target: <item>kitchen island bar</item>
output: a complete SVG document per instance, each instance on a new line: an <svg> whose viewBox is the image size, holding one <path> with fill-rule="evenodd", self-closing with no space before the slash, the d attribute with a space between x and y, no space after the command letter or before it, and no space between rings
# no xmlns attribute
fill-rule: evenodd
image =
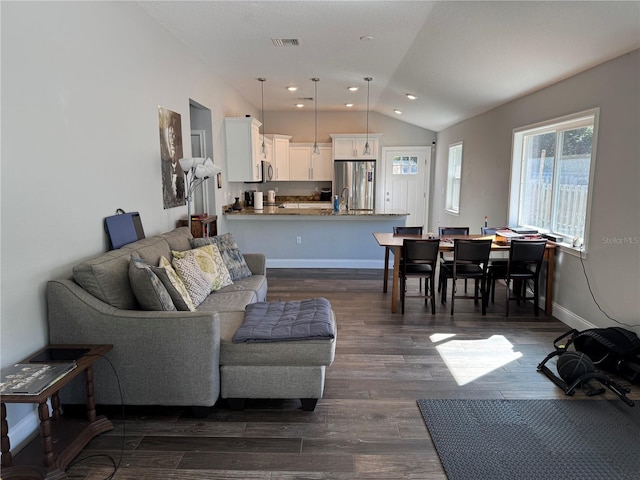
<svg viewBox="0 0 640 480"><path fill-rule="evenodd" d="M330 208L284 208L281 206L264 206L263 210L256 210L252 208L245 208L239 211L226 212L225 216L229 221L238 216L249 217L293 216L296 217L302 216L313 217L333 217L338 218L347 217L353 220L357 220L362 217L391 218L397 219L400 218L404 219L408 215L407 212L398 210L391 211L371 210L342 210L339 212L335 212Z"/></svg>
<svg viewBox="0 0 640 480"><path fill-rule="evenodd" d="M263 211L250 209L225 214L228 228L243 252L262 252L266 254L268 268L384 268L384 260L377 243L370 233L377 231L393 231L393 226L405 225L408 213L401 211L386 212L353 210L334 213L331 209L291 208L265 207Z"/></svg>

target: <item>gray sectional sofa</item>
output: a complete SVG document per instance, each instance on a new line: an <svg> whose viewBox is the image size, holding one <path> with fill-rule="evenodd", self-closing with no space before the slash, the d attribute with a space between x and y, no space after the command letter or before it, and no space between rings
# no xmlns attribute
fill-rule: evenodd
<svg viewBox="0 0 640 480"><path fill-rule="evenodd" d="M137 256L150 265L157 265L162 255L170 259L172 250L184 251L192 248L192 238L188 228L182 227L167 233L141 240L82 262L73 268L74 278L48 281L47 288L49 339L51 344L113 344L113 349L106 356L108 361L98 361L94 368L95 397L98 404L213 406L221 395L235 408L242 407L245 398L300 398L304 410L313 410L317 401L323 394L325 369L334 359L336 338L262 343L233 343L233 335L243 321L245 307L250 303L267 301L267 283L264 254L248 253L242 254L252 274L208 295L195 311L141 311L130 283L128 271L131 255ZM83 382L79 381L60 392L64 403L83 403L85 399Z"/></svg>

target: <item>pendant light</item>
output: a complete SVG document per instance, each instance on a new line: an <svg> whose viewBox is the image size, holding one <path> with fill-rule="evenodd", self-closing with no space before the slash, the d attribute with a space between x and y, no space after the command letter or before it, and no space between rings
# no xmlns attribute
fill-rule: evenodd
<svg viewBox="0 0 640 480"><path fill-rule="evenodd" d="M366 142L364 148L363 155L370 155L371 151L368 140L369 130L369 111L370 91L369 87L373 77L365 77L364 79L367 83L367 98L366 121Z"/></svg>
<svg viewBox="0 0 640 480"><path fill-rule="evenodd" d="M312 154L315 155L319 155L320 153L319 148L317 142L317 83L319 80L319 78L310 78L314 83L314 100L315 104L314 111L314 142Z"/></svg>
<svg viewBox="0 0 640 480"><path fill-rule="evenodd" d="M264 134L265 128L264 105L264 82L267 80L264 78L257 78L259 79L257 80L261 82L261 90L262 108L261 106L262 114L262 139L261 152L264 158L265 156L266 158L266 148Z"/></svg>

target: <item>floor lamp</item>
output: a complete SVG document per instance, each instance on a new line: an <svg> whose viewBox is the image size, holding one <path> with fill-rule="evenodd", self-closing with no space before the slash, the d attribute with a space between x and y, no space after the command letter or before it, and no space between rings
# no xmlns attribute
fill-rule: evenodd
<svg viewBox="0 0 640 480"><path fill-rule="evenodd" d="M179 160L180 165L185 175L185 188L188 211L187 215L189 231L191 231L191 203L195 189L211 177L222 171L221 167L214 164L210 158L195 157L197 158L183 158Z"/></svg>

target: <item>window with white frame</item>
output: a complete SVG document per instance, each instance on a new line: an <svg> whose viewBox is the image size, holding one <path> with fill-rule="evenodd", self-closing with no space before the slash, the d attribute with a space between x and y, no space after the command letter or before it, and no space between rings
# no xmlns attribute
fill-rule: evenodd
<svg viewBox="0 0 640 480"><path fill-rule="evenodd" d="M513 152L509 220L511 225L516 225L562 236L565 243L580 245L587 236L592 181L595 159L595 149L599 109L588 111L516 130L513 136Z"/></svg>
<svg viewBox="0 0 640 480"><path fill-rule="evenodd" d="M418 156L393 156L392 173L394 175L416 175L418 172Z"/></svg>
<svg viewBox="0 0 640 480"><path fill-rule="evenodd" d="M447 187L446 190L446 210L452 213L459 213L460 189L462 154L462 150L463 144L460 142L449 146L448 159Z"/></svg>

